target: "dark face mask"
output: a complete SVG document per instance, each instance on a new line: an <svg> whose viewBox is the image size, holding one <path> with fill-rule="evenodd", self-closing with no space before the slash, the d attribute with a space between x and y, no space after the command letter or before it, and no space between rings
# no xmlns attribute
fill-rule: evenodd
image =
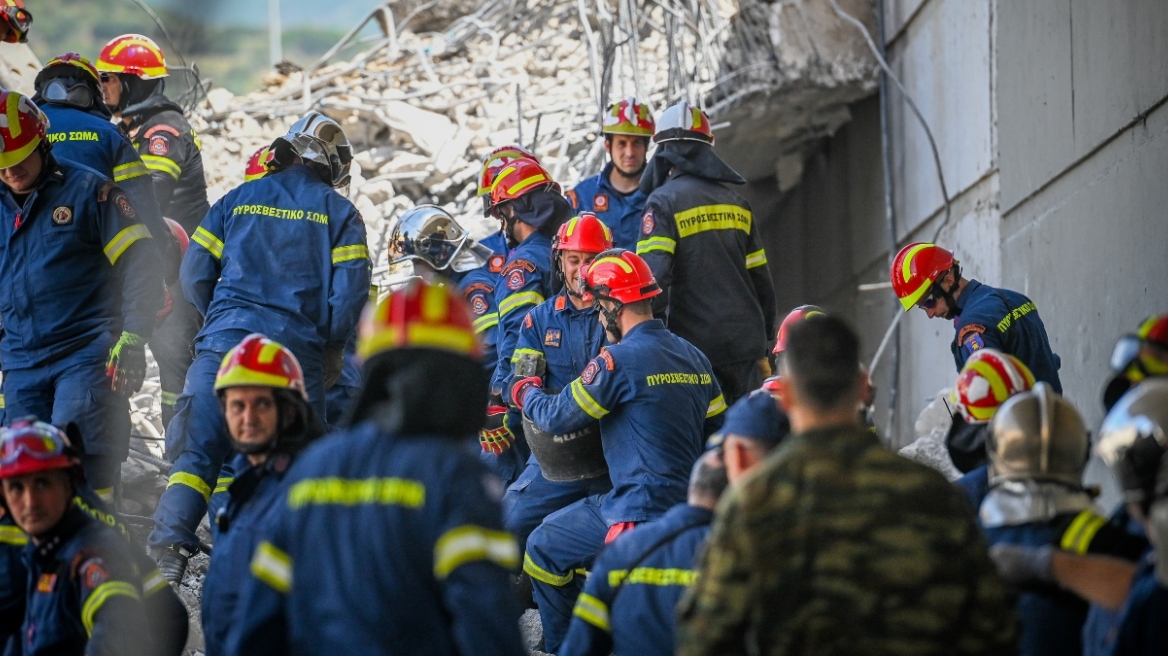
<svg viewBox="0 0 1168 656"><path fill-rule="evenodd" d="M72 81L62 78L57 78L48 82L41 93L44 99L51 103L85 109L93 107L95 101L93 90L83 83Z"/></svg>

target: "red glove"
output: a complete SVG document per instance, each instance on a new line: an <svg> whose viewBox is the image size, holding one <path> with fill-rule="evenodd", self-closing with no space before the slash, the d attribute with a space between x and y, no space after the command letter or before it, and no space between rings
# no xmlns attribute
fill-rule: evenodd
<svg viewBox="0 0 1168 656"><path fill-rule="evenodd" d="M541 378L537 377L527 377L515 381L512 385L511 390L511 396L513 403L518 409L522 410L524 405L524 395L531 389L542 388L543 382Z"/></svg>
<svg viewBox="0 0 1168 656"><path fill-rule="evenodd" d="M487 407L485 424L479 435L482 452L498 455L511 448L515 440L515 436L507 424L507 408L498 394L492 394Z"/></svg>

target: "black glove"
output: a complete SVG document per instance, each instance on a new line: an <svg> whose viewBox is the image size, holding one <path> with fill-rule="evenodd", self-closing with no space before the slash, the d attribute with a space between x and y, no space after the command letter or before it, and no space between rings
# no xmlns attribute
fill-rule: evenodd
<svg viewBox="0 0 1168 656"><path fill-rule="evenodd" d="M332 388L339 380L343 371L344 361L344 350L326 346L324 356L324 380L326 388Z"/></svg>

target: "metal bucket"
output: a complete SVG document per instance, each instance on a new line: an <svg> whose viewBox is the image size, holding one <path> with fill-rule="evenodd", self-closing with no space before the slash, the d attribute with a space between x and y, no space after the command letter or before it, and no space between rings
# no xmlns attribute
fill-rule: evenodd
<svg viewBox="0 0 1168 656"><path fill-rule="evenodd" d="M549 480L555 482L574 482L606 475L608 467L604 457L598 423L594 422L582 429L565 435L553 435L539 428L525 414L522 419L524 432L529 446L540 465L544 476Z"/></svg>

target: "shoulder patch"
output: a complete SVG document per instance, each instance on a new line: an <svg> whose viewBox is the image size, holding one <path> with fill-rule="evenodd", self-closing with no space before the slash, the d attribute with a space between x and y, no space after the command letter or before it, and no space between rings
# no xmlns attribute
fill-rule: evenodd
<svg viewBox="0 0 1168 656"><path fill-rule="evenodd" d="M978 324L968 324L960 329L957 340L960 345L965 348L968 353L971 354L986 347L984 340L982 336L986 329L985 326Z"/></svg>
<svg viewBox="0 0 1168 656"><path fill-rule="evenodd" d="M598 355L598 359L599 359L604 361L606 370L611 371L615 370L615 362L608 349L604 347Z"/></svg>
<svg viewBox="0 0 1168 656"><path fill-rule="evenodd" d="M523 269L515 269L505 274L506 281L506 285L509 290L515 291L521 289L524 285L526 281L526 276Z"/></svg>
<svg viewBox="0 0 1168 656"><path fill-rule="evenodd" d="M516 258L505 265L501 272L501 275L506 276L516 270L521 270L533 273L537 270L536 266L528 260L521 258Z"/></svg>
<svg viewBox="0 0 1168 656"><path fill-rule="evenodd" d="M112 199L120 212L125 218L133 219L137 217L137 213L127 195L122 190L116 190Z"/></svg>
<svg viewBox="0 0 1168 656"><path fill-rule="evenodd" d="M79 580L84 587L91 590L95 589L109 579L109 575L101 559L96 557L83 562L79 568Z"/></svg>
<svg viewBox="0 0 1168 656"><path fill-rule="evenodd" d="M117 186L112 182L104 182L98 191L97 200L100 203L106 202L110 194Z"/></svg>
<svg viewBox="0 0 1168 656"><path fill-rule="evenodd" d="M572 206L574 210L579 210L579 203L577 195L574 190L568 190L565 195L568 200Z"/></svg>
<svg viewBox="0 0 1168 656"><path fill-rule="evenodd" d="M655 227L654 215L652 209L647 209L642 218L642 232L644 235L648 235L652 234Z"/></svg>
<svg viewBox="0 0 1168 656"><path fill-rule="evenodd" d="M524 327L529 329L533 327L533 320L532 316L529 311L524 318Z"/></svg>
<svg viewBox="0 0 1168 656"><path fill-rule="evenodd" d="M61 206L54 209L52 215L52 223L56 226L67 226L73 224L73 211L71 207L65 206Z"/></svg>
<svg viewBox="0 0 1168 656"><path fill-rule="evenodd" d="M492 273L499 273L502 271L506 258L500 254L495 254L490 257L487 264L488 271Z"/></svg>
<svg viewBox="0 0 1168 656"><path fill-rule="evenodd" d="M162 124L151 126L144 134L144 138L149 139L159 133L168 133L176 137L180 137L181 133L178 129L168 125Z"/></svg>
<svg viewBox="0 0 1168 656"><path fill-rule="evenodd" d="M489 309L489 304L486 298L486 292L480 291L476 291L471 295L469 303L472 313L476 316L481 316L487 313Z"/></svg>
<svg viewBox="0 0 1168 656"><path fill-rule="evenodd" d="M593 383L596 377L602 370L597 358L590 361L581 374L581 382L585 385L589 385Z"/></svg>
<svg viewBox="0 0 1168 656"><path fill-rule="evenodd" d="M147 149L150 154L157 156L165 156L169 154L170 148L169 137L164 134L157 134L149 138Z"/></svg>
<svg viewBox="0 0 1168 656"><path fill-rule="evenodd" d="M567 306L567 301L565 295L558 295L554 302L554 309L557 311L563 311Z"/></svg>
<svg viewBox="0 0 1168 656"><path fill-rule="evenodd" d="M605 193L598 193L593 200L593 210L596 212L606 212L609 208L609 196Z"/></svg>

